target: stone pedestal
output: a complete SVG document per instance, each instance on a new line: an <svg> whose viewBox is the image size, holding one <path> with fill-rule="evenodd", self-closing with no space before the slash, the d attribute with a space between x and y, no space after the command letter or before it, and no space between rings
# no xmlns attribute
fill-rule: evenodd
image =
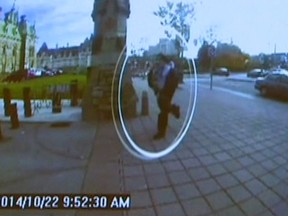
<svg viewBox="0 0 288 216"><path fill-rule="evenodd" d="M87 121L112 119L112 105L114 109L118 113L117 102L117 95L119 79L120 74L125 57L125 52L122 54L126 41L126 34L127 30L126 25L126 21L130 13L130 5L129 0L94 0L94 6L92 14L94 25L94 31L92 47L91 65L87 74L87 85L82 102L82 118ZM120 108L125 118L136 117L136 104L138 100L133 85L131 77L126 73L124 72L123 77L123 81L120 92L121 98L121 103ZM113 83L113 80L115 69L116 71L116 75ZM121 55L120 63L117 66L117 64ZM114 92L112 92L112 85L114 88ZM112 104L112 94L114 103Z"/></svg>
<svg viewBox="0 0 288 216"><path fill-rule="evenodd" d="M86 121L105 120L112 120L112 94L114 103L113 106L115 111L116 111L115 115L117 116L118 108L118 99L117 101L119 79L120 71L117 71L113 84L113 79L115 68L110 66L103 67L92 67L90 76L86 90L84 96L82 106L82 119ZM131 76L130 78L126 75L124 75L122 84L120 88L121 106L120 108L125 119L126 118L133 118L137 116L136 109L136 105L138 100L132 81ZM112 84L113 88L114 92L112 93Z"/></svg>

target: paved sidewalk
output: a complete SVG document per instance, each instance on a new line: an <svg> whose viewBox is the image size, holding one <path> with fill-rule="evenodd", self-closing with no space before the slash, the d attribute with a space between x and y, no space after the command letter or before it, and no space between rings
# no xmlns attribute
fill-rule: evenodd
<svg viewBox="0 0 288 216"><path fill-rule="evenodd" d="M153 161L143 161L133 158L125 150L122 154L123 166L124 191L132 194L132 209L126 214L131 215L211 215L285 215L288 210L288 174L287 163L288 157L286 153L288 149L288 122L287 103L271 103L260 98L253 100L216 90L210 91L209 89L200 87L197 104L197 109L191 127L182 144L175 152L161 159ZM143 117L129 122L132 134L139 144L150 149L160 149L168 145L179 130L179 121L170 117L169 135L165 140L157 142L150 140L156 128L156 110L147 117ZM182 95L180 100L183 109L187 100L187 81L178 91L176 97ZM271 115L274 113L281 113L281 116Z"/></svg>
<svg viewBox="0 0 288 216"><path fill-rule="evenodd" d="M130 215L154 215L167 216L171 215L238 216L267 215L282 216L288 212L288 170L287 166L288 156L288 121L287 104L258 98L250 99L216 89L212 90L199 86L196 111L188 132L181 145L173 152L163 158L151 161L143 161L132 156L123 148L112 123L90 124L79 121L72 122L67 128L52 128L50 123L22 124L20 129L10 131L8 122L2 124L5 136L10 138L0 144L0 164L6 164L0 167L0 192L17 192L21 193L34 192L43 193L47 192L102 193L130 193L132 208L128 211L94 211L74 210L0 212L0 215L60 215ZM167 136L164 140L156 141L151 139L155 132L158 109L153 92L147 88L146 80L134 79L140 100L143 89L148 91L150 107L149 116L140 116L135 119L125 121L129 132L134 140L144 148L155 151L167 147L179 132L186 114L188 101L191 96L189 89L189 79L176 91L175 102L181 104L182 117L178 120L170 116ZM138 103L138 111L142 107Z"/></svg>

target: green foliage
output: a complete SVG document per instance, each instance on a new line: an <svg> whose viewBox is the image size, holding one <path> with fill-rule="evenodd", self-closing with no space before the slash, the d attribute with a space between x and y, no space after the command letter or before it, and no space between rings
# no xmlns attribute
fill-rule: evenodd
<svg viewBox="0 0 288 216"><path fill-rule="evenodd" d="M218 43L216 48L215 49L215 56L212 62L212 59L209 54L209 48L214 47L205 41L204 42L198 52L198 60L200 68L200 70L204 71L208 71L211 67L214 69L220 67L225 67L231 71L245 71L249 68L247 63L251 61L249 55L244 53L242 53L241 49L237 46L233 44L222 43Z"/></svg>
<svg viewBox="0 0 288 216"><path fill-rule="evenodd" d="M185 3L179 2L175 4L175 3L171 1L167 1L165 6L159 6L158 10L152 13L161 19L160 24L163 26L168 26L173 28L174 29L188 42L190 38L190 25L195 13L194 3ZM183 54L183 48L181 48L181 43L178 42L176 45L177 46L179 51L179 54L182 58ZM171 32L167 31L165 31L165 33L168 37L171 37Z"/></svg>
<svg viewBox="0 0 288 216"><path fill-rule="evenodd" d="M199 70L202 71L207 71L209 70L211 66L212 60L209 54L209 50L210 48L214 48L213 46L209 44L208 44L205 40L200 48L199 48L197 56L199 65Z"/></svg>
<svg viewBox="0 0 288 216"><path fill-rule="evenodd" d="M37 78L32 79L16 83L6 83L0 82L0 98L3 98L3 88L8 88L12 91L11 92L12 99L23 99L23 94L22 92L24 87L30 87L33 95L40 98L41 94L37 94L47 87L50 86L69 84L70 84L72 80L78 80L78 84L80 91L83 91L86 85L86 77L85 75L81 75L65 74L66 75L61 75L49 77L45 77Z"/></svg>

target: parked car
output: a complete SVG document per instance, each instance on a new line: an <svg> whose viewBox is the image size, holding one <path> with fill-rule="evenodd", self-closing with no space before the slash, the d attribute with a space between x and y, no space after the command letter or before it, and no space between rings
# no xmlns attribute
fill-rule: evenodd
<svg viewBox="0 0 288 216"><path fill-rule="evenodd" d="M288 71L284 70L279 70L279 71L271 73L266 76L261 78L257 78L256 82L255 83L255 89L259 90L262 95L267 96L275 96L283 99L287 99L288 101Z"/></svg>
<svg viewBox="0 0 288 216"><path fill-rule="evenodd" d="M230 75L228 74L230 74L228 69L224 67L219 67L221 68L217 68L213 71L213 75L228 76Z"/></svg>
<svg viewBox="0 0 288 216"><path fill-rule="evenodd" d="M262 69L256 68L252 70L247 73L247 77L255 78L262 77L266 77L264 76L268 75L269 72Z"/></svg>

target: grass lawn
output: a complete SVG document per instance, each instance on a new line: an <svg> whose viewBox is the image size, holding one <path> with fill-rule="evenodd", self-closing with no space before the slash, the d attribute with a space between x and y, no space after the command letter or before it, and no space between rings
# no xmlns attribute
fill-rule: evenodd
<svg viewBox="0 0 288 216"><path fill-rule="evenodd" d="M0 98L3 98L3 88L9 88L11 92L11 98L14 99L23 99L23 88L26 87L30 87L31 89L31 98L36 99L46 98L50 97L48 88L49 89L56 86L65 86L63 85L69 86L72 80L78 80L78 88L80 92L84 92L83 91L86 85L86 75L85 75L64 74L66 75L62 75L47 77L43 77L27 80L17 83L8 83L0 82ZM69 96L69 92L67 95L63 94L63 98L68 98Z"/></svg>

